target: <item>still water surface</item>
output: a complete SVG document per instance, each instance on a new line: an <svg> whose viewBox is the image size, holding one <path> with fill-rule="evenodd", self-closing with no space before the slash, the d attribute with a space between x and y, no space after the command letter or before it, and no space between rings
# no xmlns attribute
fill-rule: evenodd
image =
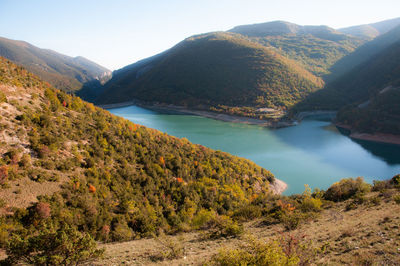
<svg viewBox="0 0 400 266"><path fill-rule="evenodd" d="M186 138L192 142L249 159L272 172L275 176L288 184L288 188L284 194L300 193L304 191L304 184L308 184L313 188L326 189L333 183L345 177L352 177L363 176L366 181L389 179L396 174L400 173L400 146L373 143L353 140L341 134L328 121L316 118L304 120L300 125L281 129L270 129L259 126L225 122L215 120L198 116L156 112L135 106L109 109L111 113L125 118L142 125L160 130L174 136Z"/></svg>

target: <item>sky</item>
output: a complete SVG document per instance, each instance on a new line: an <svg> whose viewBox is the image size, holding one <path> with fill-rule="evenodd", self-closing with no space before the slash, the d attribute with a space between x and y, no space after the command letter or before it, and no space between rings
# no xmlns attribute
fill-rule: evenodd
<svg viewBox="0 0 400 266"><path fill-rule="evenodd" d="M106 0L0 0L0 37L26 41L41 48L50 49L71 56L83 56L111 70L115 70L168 49L189 36L207 32L228 30L238 25L258 23L277 20L283 20L302 25L325 25L336 28L376 22L400 16L400 0L248 0Z"/></svg>

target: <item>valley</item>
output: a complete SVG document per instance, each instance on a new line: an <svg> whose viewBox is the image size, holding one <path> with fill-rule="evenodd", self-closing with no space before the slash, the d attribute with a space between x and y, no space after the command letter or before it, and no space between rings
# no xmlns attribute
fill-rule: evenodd
<svg viewBox="0 0 400 266"><path fill-rule="evenodd" d="M285 8L282 18L322 15L331 18L334 27L318 24L298 24L309 20L272 20L273 10L280 6L253 1L251 14L256 14L258 5L264 10L258 19L234 11L235 1L221 7L221 2L178 5L174 0L164 4L133 3L116 0L113 5L63 2L53 6L27 2L23 8L12 2L0 3L0 22L6 25L0 31L0 59L0 265L244 265L248 266L313 265L400 265L400 18L370 22L352 17L354 23L346 25L332 9L305 8L306 0L291 13ZM182 15L188 6L195 7L196 11ZM195 23L197 13L204 15ZM108 68L86 58L104 63ZM251 7L243 2L240 7Z"/></svg>

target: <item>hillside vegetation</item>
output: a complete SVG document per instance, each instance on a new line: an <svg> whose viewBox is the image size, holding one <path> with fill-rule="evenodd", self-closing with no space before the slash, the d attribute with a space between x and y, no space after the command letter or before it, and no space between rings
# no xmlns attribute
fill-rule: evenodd
<svg viewBox="0 0 400 266"><path fill-rule="evenodd" d="M385 133L398 135L400 131L400 111L399 107L400 95L400 41L389 47L366 62L357 67L308 99L304 103L300 104L300 108L319 109L341 109L337 115L337 121L342 124L349 125L355 132L376 133Z"/></svg>
<svg viewBox="0 0 400 266"><path fill-rule="evenodd" d="M328 78L328 83L333 82L337 79L339 79L344 75L348 73L360 65L365 63L372 58L376 56L392 45L400 40L400 26L398 26L384 34L377 37L361 46L352 53L335 63L330 70L332 74Z"/></svg>
<svg viewBox="0 0 400 266"><path fill-rule="evenodd" d="M335 67L339 68L341 66L348 71L327 84L325 88L311 95L305 100L294 108L296 110L337 110L348 105L358 105L368 101L374 101L374 98L390 90L384 88L392 86L397 87L400 78L398 58L399 60L400 26L381 36L359 48L353 53L339 61ZM347 66L342 65L346 62Z"/></svg>
<svg viewBox="0 0 400 266"><path fill-rule="evenodd" d="M302 195L295 195L288 197L281 196L271 200L267 205L260 204L246 207L236 218L243 221L244 232L236 237L209 238L211 230L184 233L172 236L164 236L153 239L137 240L115 244L104 244L105 252L104 258L93 263L99 265L137 264L144 265L308 265L398 265L400 261L399 253L400 239L398 232L400 217L400 196L399 185L395 182L400 176L396 176L390 181L376 181L373 186L363 183L362 179L345 179L332 185L326 192L318 191L311 194L307 188Z"/></svg>
<svg viewBox="0 0 400 266"><path fill-rule="evenodd" d="M359 46L366 41L357 37L344 34L326 26L303 26L283 21L275 21L257 24L238 26L228 31L241 34L248 37L252 41L259 43L267 47L273 47L277 49L277 52L284 56L294 60L303 66L309 71L318 76L325 76L330 73L329 68L340 59L354 51Z"/></svg>
<svg viewBox="0 0 400 266"><path fill-rule="evenodd" d="M55 87L62 90L70 92L80 90L85 83L94 80L98 80L102 82L106 81L111 74L111 71L83 57L71 57L49 50L36 47L26 42L7 39L0 37L0 55L18 64L23 66L28 70L38 76L43 80L48 82Z"/></svg>
<svg viewBox="0 0 400 266"><path fill-rule="evenodd" d="M0 246L7 246L10 258L30 262L43 259L52 264L59 264L56 257L41 250L48 245L56 245L64 242L47 243L44 239L59 238L57 230L61 230L72 239L79 238L83 245L92 247L89 240L116 241L135 239L163 232L168 233L202 227L210 219L220 219L229 230L241 230L229 217L240 207L271 194L270 183L274 182L274 175L247 160L191 143L185 139L179 139L114 116L106 111L46 85L35 76L4 58L0 58L0 123L1 129L0 142ZM48 250L58 252L54 246Z"/></svg>
<svg viewBox="0 0 400 266"><path fill-rule="evenodd" d="M192 107L205 107L222 105L231 106L242 106L261 107L286 108L303 99L307 94L322 87L323 81L305 70L296 63L280 55L273 50L250 41L240 35L220 32L196 36L187 39L145 65L139 70L132 67L122 72L120 77L117 72L106 85L105 91L95 102L101 104L121 102L136 99L151 102L159 102Z"/></svg>

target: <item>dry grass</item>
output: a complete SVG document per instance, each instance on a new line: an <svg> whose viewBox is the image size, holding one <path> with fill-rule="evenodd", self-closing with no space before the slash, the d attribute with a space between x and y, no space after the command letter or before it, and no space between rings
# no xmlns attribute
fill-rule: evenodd
<svg viewBox="0 0 400 266"><path fill-rule="evenodd" d="M300 229L294 230L293 234L301 233L306 235L306 240L311 242L310 248L317 252L315 264L341 265L345 264L360 265L369 265L373 262L384 265L400 265L400 205L391 200L387 200L378 205L366 203L353 210L345 211L348 202L339 203L330 208L323 211L319 217L303 225ZM162 245L155 239L146 239L114 244L112 243L100 245L106 249L104 258L94 265L118 265L122 264L131 265L201 265L208 260L221 249L237 247L243 239L233 239L201 240L204 232L183 233L178 236L168 236L172 242L176 242L184 247L184 257L174 260L152 261L153 256L162 250ZM245 224L246 233L255 236L259 239L268 240L279 237L284 228L280 224L268 226L263 226L259 219ZM378 193L370 193L369 197L374 197Z"/></svg>

